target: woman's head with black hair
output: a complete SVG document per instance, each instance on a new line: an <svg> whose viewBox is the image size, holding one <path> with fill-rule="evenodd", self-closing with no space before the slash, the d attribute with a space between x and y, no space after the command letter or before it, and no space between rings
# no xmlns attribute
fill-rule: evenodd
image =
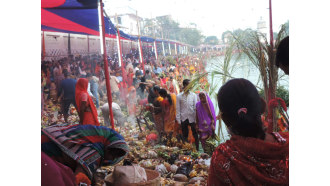
<svg viewBox="0 0 330 186"><path fill-rule="evenodd" d="M171 105L172 105L172 101L171 97L167 92L165 89L160 89L159 94L161 97L166 98L167 98L170 104Z"/></svg>
<svg viewBox="0 0 330 186"><path fill-rule="evenodd" d="M158 96L159 95L160 87L157 85L156 84L153 88L154 93Z"/></svg>
<svg viewBox="0 0 330 186"><path fill-rule="evenodd" d="M245 79L242 78L238 79L234 79L230 80L226 83L220 88L217 96L219 108L222 115L222 118L230 132L236 135L247 137L251 137L263 139L265 138L265 133L263 129L263 125L261 119L261 115L264 111L264 103L261 98L255 86L249 81Z"/></svg>
<svg viewBox="0 0 330 186"><path fill-rule="evenodd" d="M288 36L281 40L280 44L279 44L277 49L275 62L276 66L282 69L285 73L285 74L289 75L289 36Z"/></svg>

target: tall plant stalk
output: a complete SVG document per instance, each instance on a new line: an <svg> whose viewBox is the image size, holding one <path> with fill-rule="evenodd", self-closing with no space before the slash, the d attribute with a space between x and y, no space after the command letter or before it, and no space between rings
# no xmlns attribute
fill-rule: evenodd
<svg viewBox="0 0 330 186"><path fill-rule="evenodd" d="M246 30L242 33L232 35L237 44L237 48L248 57L251 62L258 68L263 84L265 92L265 99L268 102L275 97L275 93L278 80L278 69L275 65L275 52L276 52L268 42L266 37L262 34L257 31L250 30ZM277 128L276 116L275 112L272 108L267 108L267 112L268 120L269 124L268 131L269 132L277 131L278 127ZM287 35L287 31L285 25L282 25L276 40L275 47L276 49L281 39Z"/></svg>

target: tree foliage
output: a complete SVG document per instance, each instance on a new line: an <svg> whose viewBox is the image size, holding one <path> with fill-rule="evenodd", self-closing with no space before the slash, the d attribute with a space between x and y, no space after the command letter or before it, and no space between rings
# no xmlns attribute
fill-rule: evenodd
<svg viewBox="0 0 330 186"><path fill-rule="evenodd" d="M188 44L196 46L200 44L201 44L203 36L200 31L196 29L186 28L182 28L180 32L181 41Z"/></svg>
<svg viewBox="0 0 330 186"><path fill-rule="evenodd" d="M171 40L175 40L192 45L198 45L201 43L204 36L201 33L201 31L195 28L182 27L181 28L179 23L172 19L171 16L159 16L161 17L157 17L154 19L145 19L144 21L144 25L141 29L141 31L142 35L146 35L148 36L162 38ZM194 23L190 23L191 26L195 27L198 26Z"/></svg>
<svg viewBox="0 0 330 186"><path fill-rule="evenodd" d="M224 41L225 43L225 39L226 35L231 35L232 32L228 30L228 31L223 32L222 35L222 39L221 37L223 43Z"/></svg>
<svg viewBox="0 0 330 186"><path fill-rule="evenodd" d="M219 42L218 38L215 36L207 36L204 41L205 44L213 45L217 45Z"/></svg>

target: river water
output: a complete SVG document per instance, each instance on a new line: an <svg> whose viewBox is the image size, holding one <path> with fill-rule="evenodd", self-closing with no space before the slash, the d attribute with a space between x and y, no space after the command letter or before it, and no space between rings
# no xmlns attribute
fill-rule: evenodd
<svg viewBox="0 0 330 186"><path fill-rule="evenodd" d="M231 75L232 77L237 78L243 78L247 79L252 82L252 83L258 87L263 88L263 87L262 83L259 77L259 71L256 66L255 66L246 58L242 58L238 60L235 59L235 58L230 61L230 66L231 68L234 64L236 66L233 71ZM222 70L220 69L219 68L219 64L223 64L224 56L222 56L218 57L212 58L207 61L207 65L206 69L209 73L208 77L208 81L211 85L215 87L215 90L210 96L215 108L216 114L218 114L219 110L216 99L216 95L219 89L222 85L222 78L220 75L216 77L215 76L212 82L211 72L215 70L220 71ZM281 77L278 82L278 86L283 86L287 89L289 89L289 76L285 75L282 70L279 70L279 77ZM222 143L226 141L226 140L230 138L227 131L224 123L222 121L221 130L223 135L220 135L220 143ZM218 134L219 121L217 121L216 132Z"/></svg>

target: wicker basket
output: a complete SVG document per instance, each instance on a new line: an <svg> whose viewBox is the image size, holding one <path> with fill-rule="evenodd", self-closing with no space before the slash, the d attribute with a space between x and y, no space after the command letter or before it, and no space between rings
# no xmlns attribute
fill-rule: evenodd
<svg viewBox="0 0 330 186"><path fill-rule="evenodd" d="M160 175L157 171L148 169L145 169L145 171L147 175L147 181L145 182L135 183L129 184L124 185L126 186L158 186L162 185L160 183ZM114 184L106 180L105 179L106 186L113 186Z"/></svg>

